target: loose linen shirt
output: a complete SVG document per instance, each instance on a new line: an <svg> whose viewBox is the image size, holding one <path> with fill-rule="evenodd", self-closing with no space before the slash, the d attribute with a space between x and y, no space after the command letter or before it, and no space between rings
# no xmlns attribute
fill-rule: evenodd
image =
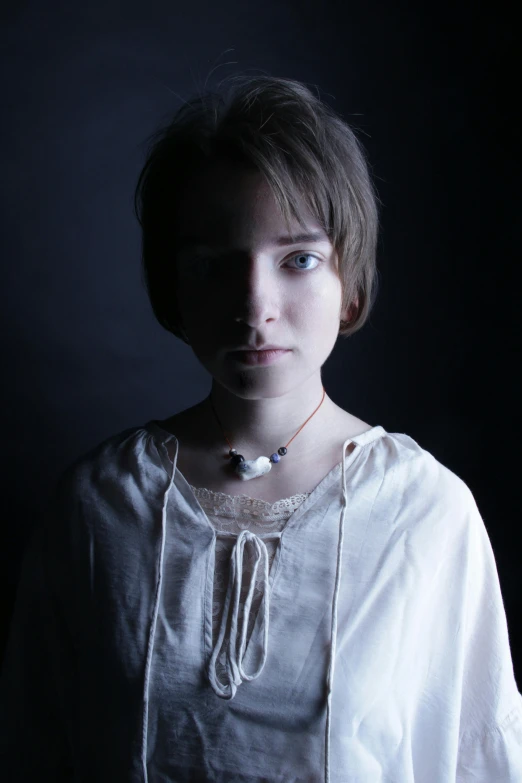
<svg viewBox="0 0 522 783"><path fill-rule="evenodd" d="M230 638L219 674L213 616L216 551L219 536L187 481L176 467L179 444L175 437L153 421L115 434L78 459L62 475L42 523L38 523L25 556L1 682L0 701L1 767L8 781L71 780L92 783L136 782L298 783L522 783L522 699L514 677L506 619L494 555L481 515L467 485L410 437L377 426L345 442L337 464L294 511L281 530L234 534L221 630ZM242 584L245 557L255 566L264 589L252 626L253 580ZM267 544L276 541L270 568Z"/></svg>

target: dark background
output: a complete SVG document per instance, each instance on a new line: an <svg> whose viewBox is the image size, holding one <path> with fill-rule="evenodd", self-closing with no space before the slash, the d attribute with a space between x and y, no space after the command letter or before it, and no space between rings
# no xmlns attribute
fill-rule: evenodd
<svg viewBox="0 0 522 783"><path fill-rule="evenodd" d="M210 378L183 343L169 335L155 322L141 278L139 228L132 211L134 187L144 159L144 140L185 98L231 74L248 70L303 80L355 127L367 151L382 203L378 298L369 323L351 339L339 341L323 372L327 391L337 404L364 420L410 436L465 481L474 494L494 549L506 611L516 677L522 690L520 458L520 386L515 372L521 356L513 338L521 312L513 273L519 262L518 126L514 116L518 90L514 19L497 4L488 15L474 4L408 6L400 3L295 2L115 2L63 3L46 1L7 5L2 12L1 235L2 280L3 426L2 650L12 607L23 549L61 471L78 456L118 430L168 416L201 400L210 390Z"/></svg>

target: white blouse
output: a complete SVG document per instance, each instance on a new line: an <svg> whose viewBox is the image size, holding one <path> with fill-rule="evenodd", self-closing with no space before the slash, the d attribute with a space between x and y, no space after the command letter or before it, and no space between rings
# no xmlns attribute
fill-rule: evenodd
<svg viewBox="0 0 522 783"><path fill-rule="evenodd" d="M376 426L344 443L338 463L306 497L270 511L261 501L222 498L222 506L204 490L195 491L177 468L178 440L154 421L116 433L79 458L64 472L26 550L0 685L0 771L9 783L42 780L107 783L195 783L522 783L522 697L515 682L506 618L494 555L483 520L468 485L409 436Z"/></svg>

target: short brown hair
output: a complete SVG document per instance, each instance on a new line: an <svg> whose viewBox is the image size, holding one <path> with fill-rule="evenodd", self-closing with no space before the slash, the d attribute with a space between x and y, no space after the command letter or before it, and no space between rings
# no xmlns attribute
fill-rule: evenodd
<svg viewBox="0 0 522 783"><path fill-rule="evenodd" d="M340 321L339 335L347 337L360 330L368 318L376 297L378 278L376 263L378 235L378 197L369 173L365 152L351 127L303 83L285 78L262 75L240 75L227 76L227 89L216 92L208 90L186 102L167 123L149 137L147 158L138 180L134 200L135 212L142 229L142 269L149 298L156 318L163 327L182 339L176 305L172 296L175 274L170 247L172 243L172 217L178 192L194 171L215 160L237 161L261 172L265 176L288 226L290 215L300 224L302 219L298 212L298 196L302 199L326 232L339 257L339 274L342 286L342 310L351 308L350 321Z"/></svg>

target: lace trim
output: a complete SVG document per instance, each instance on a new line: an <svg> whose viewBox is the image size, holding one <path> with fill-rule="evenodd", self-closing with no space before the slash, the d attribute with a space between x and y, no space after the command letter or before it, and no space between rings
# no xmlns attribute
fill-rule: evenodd
<svg viewBox="0 0 522 783"><path fill-rule="evenodd" d="M287 519L307 498L311 492L297 494L277 501L273 503L242 494L233 496L225 493L213 491L206 488L197 488L190 485L201 506L212 515L233 519L239 516L244 519L248 518L259 521L265 519L270 521Z"/></svg>

